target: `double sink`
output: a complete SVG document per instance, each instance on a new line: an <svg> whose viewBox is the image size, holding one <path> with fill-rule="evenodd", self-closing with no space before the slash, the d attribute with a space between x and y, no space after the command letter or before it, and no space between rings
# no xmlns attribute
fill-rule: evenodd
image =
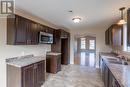
<svg viewBox="0 0 130 87"><path fill-rule="evenodd" d="M130 64L126 61L122 59L114 58L107 58L107 60L109 63L118 64L124 65L128 65Z"/></svg>

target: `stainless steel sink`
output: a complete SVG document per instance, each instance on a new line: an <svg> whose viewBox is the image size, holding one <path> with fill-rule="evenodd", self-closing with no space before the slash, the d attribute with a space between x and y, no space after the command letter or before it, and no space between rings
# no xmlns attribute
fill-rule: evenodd
<svg viewBox="0 0 130 87"><path fill-rule="evenodd" d="M124 65L128 65L128 62L125 61L120 59L115 59L109 58L107 59L109 63L118 64Z"/></svg>
<svg viewBox="0 0 130 87"><path fill-rule="evenodd" d="M128 65L128 63L123 61L124 62L120 61L108 61L111 63L124 65Z"/></svg>

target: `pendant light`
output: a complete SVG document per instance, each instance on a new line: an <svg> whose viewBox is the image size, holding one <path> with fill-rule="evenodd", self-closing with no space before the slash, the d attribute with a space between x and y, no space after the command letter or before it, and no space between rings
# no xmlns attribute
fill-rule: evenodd
<svg viewBox="0 0 130 87"><path fill-rule="evenodd" d="M118 25L122 25L127 23L126 22L124 19L123 14L124 16L123 12L125 9L125 7L123 7L119 9L121 13L121 18L119 22L118 21Z"/></svg>

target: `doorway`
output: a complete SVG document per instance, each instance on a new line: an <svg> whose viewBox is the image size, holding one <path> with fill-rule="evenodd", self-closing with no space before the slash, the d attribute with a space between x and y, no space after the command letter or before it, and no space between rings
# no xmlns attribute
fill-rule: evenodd
<svg viewBox="0 0 130 87"><path fill-rule="evenodd" d="M61 38L61 64L66 65L68 65L70 61L69 56L69 46L68 42L69 44L69 39L67 38Z"/></svg>
<svg viewBox="0 0 130 87"><path fill-rule="evenodd" d="M96 37L90 36L86 36L84 37L80 37L76 38L76 48L77 48L75 52L74 64L83 65L92 67L96 67Z"/></svg>

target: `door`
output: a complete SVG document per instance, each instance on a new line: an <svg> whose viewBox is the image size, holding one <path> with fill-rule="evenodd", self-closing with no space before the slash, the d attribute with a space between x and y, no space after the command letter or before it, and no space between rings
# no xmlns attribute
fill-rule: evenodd
<svg viewBox="0 0 130 87"><path fill-rule="evenodd" d="M61 41L61 64L66 65L68 65L70 63L69 52L69 38L62 38Z"/></svg>
<svg viewBox="0 0 130 87"><path fill-rule="evenodd" d="M75 51L75 57L74 62L75 64L84 65L92 67L95 67L96 63L96 37L88 36L84 36L86 37L80 37L76 38L77 46L76 44L77 48L76 50L78 51Z"/></svg>

